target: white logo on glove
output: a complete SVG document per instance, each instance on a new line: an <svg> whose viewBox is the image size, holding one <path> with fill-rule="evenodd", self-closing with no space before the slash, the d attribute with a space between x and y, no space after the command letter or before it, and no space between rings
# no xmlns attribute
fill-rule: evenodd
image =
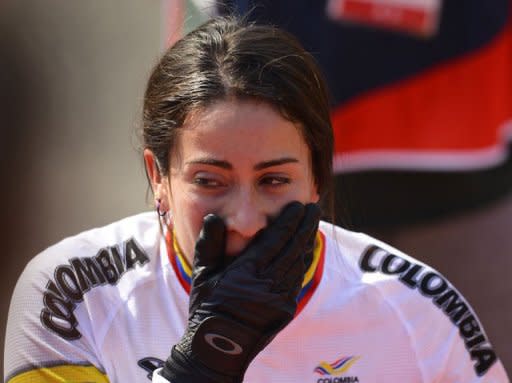
<svg viewBox="0 0 512 383"><path fill-rule="evenodd" d="M205 340L209 345L217 350L230 355L237 355L243 353L243 348L239 344L224 336L217 334L211 333L207 333L204 337Z"/></svg>

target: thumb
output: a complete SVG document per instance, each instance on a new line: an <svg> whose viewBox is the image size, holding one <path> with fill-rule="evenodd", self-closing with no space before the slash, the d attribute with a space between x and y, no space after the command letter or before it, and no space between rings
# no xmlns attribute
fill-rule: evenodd
<svg viewBox="0 0 512 383"><path fill-rule="evenodd" d="M193 266L192 283L197 286L204 282L207 279L222 265L225 246L225 234L226 228L223 220L218 216L213 214L209 214L204 218L202 229L196 242Z"/></svg>

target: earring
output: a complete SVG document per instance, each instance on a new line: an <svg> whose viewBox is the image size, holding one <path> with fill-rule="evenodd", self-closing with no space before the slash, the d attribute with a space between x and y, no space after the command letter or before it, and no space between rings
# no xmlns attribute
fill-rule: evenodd
<svg viewBox="0 0 512 383"><path fill-rule="evenodd" d="M161 211L161 200L159 197L156 201L156 208L157 212L160 217L164 217L168 214L167 213L166 211Z"/></svg>

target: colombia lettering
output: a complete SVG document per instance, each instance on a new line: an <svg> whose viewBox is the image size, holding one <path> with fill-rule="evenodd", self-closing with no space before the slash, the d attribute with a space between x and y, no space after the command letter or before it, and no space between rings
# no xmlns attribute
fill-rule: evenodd
<svg viewBox="0 0 512 383"><path fill-rule="evenodd" d="M445 278L435 271L420 264L416 264L399 256L392 254L377 246L372 245L365 250L360 260L360 268L366 272L381 272L388 275L397 275L399 281L409 288L418 289L421 294L431 299L436 306L445 313L454 325L458 327L459 333L472 360L475 361L474 368L478 376L483 376L496 361L497 357L490 344L476 316L470 306L458 292Z"/></svg>
<svg viewBox="0 0 512 383"><path fill-rule="evenodd" d="M76 328L78 323L73 313L78 303L83 301L84 294L93 288L107 283L112 285L116 284L125 272L134 268L136 264L143 265L149 261L148 257L133 237L123 243L121 253L118 246L111 246L100 249L96 256L91 257L73 258L69 260L69 264L59 265L54 272L54 280L49 280L43 295L43 302L44 306L40 314L40 320L45 327L66 339L71 340L80 338L81 334Z"/></svg>

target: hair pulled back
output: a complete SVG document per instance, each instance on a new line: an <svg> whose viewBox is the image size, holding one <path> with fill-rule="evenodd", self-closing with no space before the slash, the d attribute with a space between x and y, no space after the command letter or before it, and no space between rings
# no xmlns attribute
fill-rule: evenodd
<svg viewBox="0 0 512 383"><path fill-rule="evenodd" d="M143 132L144 148L150 149L156 157L161 175L169 175L170 153L175 150L179 132L189 114L205 108L217 101L229 99L253 99L264 102L280 111L284 118L296 123L311 152L313 174L321 200L332 212L332 170L333 138L326 87L320 71L311 55L305 51L297 40L290 34L273 26L248 23L233 16L213 18L185 36L167 51L153 70L146 89L143 112Z"/></svg>

